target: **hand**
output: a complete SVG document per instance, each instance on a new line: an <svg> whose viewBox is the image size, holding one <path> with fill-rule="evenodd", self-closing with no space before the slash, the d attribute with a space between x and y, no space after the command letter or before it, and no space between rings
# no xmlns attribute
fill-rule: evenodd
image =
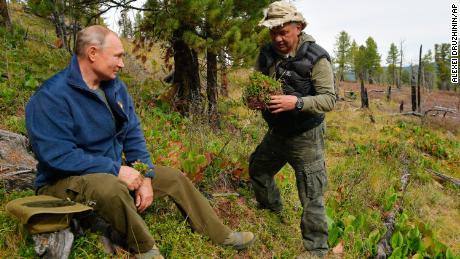
<svg viewBox="0 0 460 259"><path fill-rule="evenodd" d="M291 95L272 95L269 104L269 108L272 113L276 113L293 110L295 109L295 105L297 101L297 96Z"/></svg>
<svg viewBox="0 0 460 259"><path fill-rule="evenodd" d="M136 201L135 203L138 210L141 214L144 211L152 204L153 200L153 193L151 181L151 178L147 177L143 179L143 181L139 188L135 191Z"/></svg>
<svg viewBox="0 0 460 259"><path fill-rule="evenodd" d="M120 170L119 171L118 178L127 184L129 190L134 190L138 189L141 185L143 180L143 176L136 170L133 168L126 166L121 166Z"/></svg>

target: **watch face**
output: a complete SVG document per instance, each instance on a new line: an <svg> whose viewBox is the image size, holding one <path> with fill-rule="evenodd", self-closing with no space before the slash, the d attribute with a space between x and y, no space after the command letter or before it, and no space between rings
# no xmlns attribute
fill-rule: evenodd
<svg viewBox="0 0 460 259"><path fill-rule="evenodd" d="M298 109L298 110L302 109L303 105L303 100L300 98L299 97L296 103L296 109Z"/></svg>

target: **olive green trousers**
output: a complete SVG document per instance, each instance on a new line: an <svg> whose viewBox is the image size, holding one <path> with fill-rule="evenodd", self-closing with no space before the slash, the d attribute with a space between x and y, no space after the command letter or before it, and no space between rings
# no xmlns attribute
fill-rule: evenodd
<svg viewBox="0 0 460 259"><path fill-rule="evenodd" d="M154 246L154 240L147 226L135 207L134 200L130 194L126 184L113 175L105 173L95 173L79 176L71 176L60 180L50 185L46 185L38 190L38 194L45 194L82 203L93 203L94 210L102 217L111 224L114 229L125 235L128 249L135 252L146 252ZM157 166L155 170L155 175L152 180L154 199L166 196L171 197L187 219L194 230L210 237L213 242L220 244L228 237L231 231L218 217L206 198L194 187L193 183L178 170L172 168Z"/></svg>
<svg viewBox="0 0 460 259"><path fill-rule="evenodd" d="M251 181L257 201L263 207L275 211L281 211L283 207L280 192L276 184L274 177L287 162L294 168L299 198L303 207L303 211L301 219L301 228L304 246L306 250L315 252L322 254L328 250L328 229L325 212L324 195L327 185L327 180L324 156L324 123L312 129L306 131L298 135L288 137L275 134L269 130L262 141L251 155L249 160L249 172Z"/></svg>

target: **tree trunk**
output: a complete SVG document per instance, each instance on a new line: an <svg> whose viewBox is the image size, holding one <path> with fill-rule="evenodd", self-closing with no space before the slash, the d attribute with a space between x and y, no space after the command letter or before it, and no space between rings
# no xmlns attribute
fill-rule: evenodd
<svg viewBox="0 0 460 259"><path fill-rule="evenodd" d="M414 72L415 72L413 68L412 70L411 87L411 95L412 107L412 111L416 111L417 104L416 99L416 81Z"/></svg>
<svg viewBox="0 0 460 259"><path fill-rule="evenodd" d="M56 34L58 38L62 40L63 48L69 50L67 42L67 38L65 24L65 18L63 14L58 13L57 8L53 11L53 22L55 26L56 30Z"/></svg>
<svg viewBox="0 0 460 259"><path fill-rule="evenodd" d="M392 90L391 86L392 85L388 86L387 95L387 101L391 101L391 90Z"/></svg>
<svg viewBox="0 0 460 259"><path fill-rule="evenodd" d="M223 96L228 97L228 84L227 69L225 65L226 64L221 64L221 81L220 94Z"/></svg>
<svg viewBox="0 0 460 259"><path fill-rule="evenodd" d="M220 63L221 67L220 66L221 81L221 85L219 89L221 91L219 91L222 96L228 97L228 84L227 71L226 54L224 50L222 50L221 49L220 54L218 57L218 62Z"/></svg>
<svg viewBox="0 0 460 259"><path fill-rule="evenodd" d="M420 90L421 86L421 82L422 66L422 45L420 46L419 59L418 73L417 86L417 108L418 112L421 112L421 106L420 108L421 102L421 94Z"/></svg>
<svg viewBox="0 0 460 259"><path fill-rule="evenodd" d="M200 84L199 69L197 53L188 46L180 37L176 37L176 39L173 43L174 55L174 79L173 83L177 86L177 91L176 98L179 100L173 105L183 114L190 112L194 114L201 112L201 105Z"/></svg>
<svg viewBox="0 0 460 259"><path fill-rule="evenodd" d="M361 77L361 108L367 108L369 107L368 100L367 90L364 86L364 81Z"/></svg>
<svg viewBox="0 0 460 259"><path fill-rule="evenodd" d="M399 73L399 78L397 82L397 88L399 89L401 88L402 80L402 69L403 55L403 51L402 47L403 41L401 41L400 44L400 56Z"/></svg>
<svg viewBox="0 0 460 259"><path fill-rule="evenodd" d="M217 109L217 99L218 95L217 90L217 55L211 51L207 49L207 87L208 109L208 116L210 124L214 128L218 128L219 124L219 115Z"/></svg>
<svg viewBox="0 0 460 259"><path fill-rule="evenodd" d="M369 84L374 84L374 82L373 75L371 74L369 74L368 79Z"/></svg>
<svg viewBox="0 0 460 259"><path fill-rule="evenodd" d="M7 30L10 31L12 27L11 17L9 12L8 5L6 0L0 0L0 26L2 26L6 27Z"/></svg>

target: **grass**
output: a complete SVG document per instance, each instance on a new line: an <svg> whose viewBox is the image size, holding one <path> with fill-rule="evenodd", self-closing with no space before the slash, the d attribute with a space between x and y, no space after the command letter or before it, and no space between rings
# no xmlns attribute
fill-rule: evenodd
<svg viewBox="0 0 460 259"><path fill-rule="evenodd" d="M361 258L375 255L376 244L385 231L384 219L393 205L400 205L404 211L398 219L398 234L394 236L396 252L406 249L406 256L422 253L429 257L450 258L449 255L460 255L460 190L452 185L437 183L426 170L430 169L460 178L460 137L445 130L422 126L418 120L407 117L391 116L381 111L380 106L396 107L396 103L372 103L369 110L358 109L359 105L356 101L351 103L340 102L334 111L327 114L326 157L329 185L326 198L330 235L329 242L332 247L343 243L345 258ZM259 113L244 108L241 96L243 87L248 84L251 72L247 69L238 69L227 75L231 83L229 97L219 99L219 111L221 115L221 129L216 131L207 125L205 117L186 118L172 111L159 97L169 87L153 79L140 81L129 73L122 74L136 103L149 149L156 164L172 166L184 170L206 196L225 223L235 230L249 230L257 234L258 240L248 251L239 252L212 244L208 238L193 232L172 202L167 199L158 200L143 216L162 253L169 258L291 258L303 251L299 226L301 209L292 168L285 166L276 177L285 205L287 222L283 222L273 213L257 209L253 193L248 182L248 157L263 137L267 127ZM0 30L1 47L6 50L1 58L11 60L8 67L0 65L0 73L9 72L13 77L8 80L0 79L1 98L0 128L25 134L23 108L26 101L38 84L65 66L69 56L60 50L49 49L42 41L25 40L21 37L13 37ZM0 257L34 258L33 243L30 236L17 221L6 214L4 207L9 200L34 194L30 191L9 193L0 187ZM88 233L75 241L71 258L107 258L96 235ZM48 28L43 40L51 41L52 28L48 23L15 10L16 20L19 24L16 35L24 35L27 27L31 36L39 38L43 26ZM405 167L411 172L411 180L405 193L400 193L400 178ZM238 197L211 197L214 192L238 192ZM424 245L415 251L411 245L419 239ZM372 114L376 122L372 123L368 116ZM29 87L24 87L31 78L38 82L29 82ZM121 258L128 258L128 254L120 254Z"/></svg>

